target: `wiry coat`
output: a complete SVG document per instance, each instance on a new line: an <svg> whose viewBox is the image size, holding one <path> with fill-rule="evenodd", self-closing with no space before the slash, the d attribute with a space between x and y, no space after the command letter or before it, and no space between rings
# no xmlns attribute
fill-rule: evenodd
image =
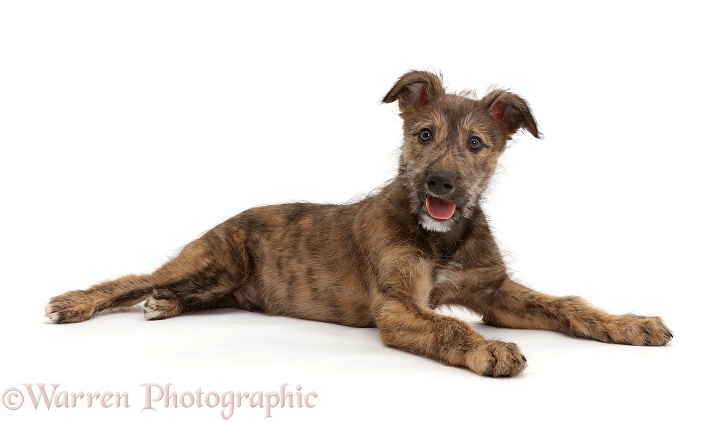
<svg viewBox="0 0 727 422"><path fill-rule="evenodd" d="M131 275L52 298L46 312L53 322L78 322L90 318L97 313L130 307L142 301L146 319L168 318L187 311L233 306L248 310L361 327L379 327L383 343L491 376L515 376L527 363L515 344L486 339L465 322L433 312L438 305L459 305L481 315L484 323L505 327L545 329L602 341L642 345L664 345L672 336L659 318L630 315L609 315L574 297L551 297L512 282L479 203L509 138L522 127L538 138L538 128L526 101L507 91L495 90L478 100L446 93L438 76L427 72L410 72L401 77L384 98L384 103L399 101L404 137L398 175L376 194L350 205L290 204L253 208L227 220L186 246L179 255L150 275Z"/></svg>

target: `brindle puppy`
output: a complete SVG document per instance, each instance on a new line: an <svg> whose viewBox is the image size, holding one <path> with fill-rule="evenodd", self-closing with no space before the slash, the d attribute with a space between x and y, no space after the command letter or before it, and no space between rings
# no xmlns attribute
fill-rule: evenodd
<svg viewBox="0 0 727 422"><path fill-rule="evenodd" d="M231 306L253 311L361 327L378 327L385 344L490 376L514 376L523 370L527 361L515 344L484 338L466 322L433 312L438 305L459 305L481 315L484 323L500 327L553 330L573 336L608 342L638 345L665 345L673 336L660 318L631 315L610 315L575 297L556 297L538 293L511 280L480 204L486 187L495 170L497 160L514 133L522 128L539 138L538 128L527 103L520 97L504 90L495 90L478 100L446 93L437 74L419 71L404 74L383 99L384 103L398 102L403 123L404 139L397 176L378 193L351 205L290 204L253 208L227 220L186 246L179 255L149 275L130 275L52 298L46 308L48 318L57 323L85 321L96 314L130 307L143 301L145 319L167 319L183 312Z"/></svg>

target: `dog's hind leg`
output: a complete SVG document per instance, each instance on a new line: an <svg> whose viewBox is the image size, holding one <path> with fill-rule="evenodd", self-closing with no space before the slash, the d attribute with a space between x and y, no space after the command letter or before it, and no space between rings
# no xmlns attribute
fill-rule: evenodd
<svg viewBox="0 0 727 422"><path fill-rule="evenodd" d="M45 307L45 314L52 322L61 323L81 322L89 319L98 313L126 309L140 302L151 290L148 275L128 275L116 279L97 284L85 290L73 290L51 298L49 302Z"/></svg>
<svg viewBox="0 0 727 422"><path fill-rule="evenodd" d="M52 298L46 306L46 316L56 323L82 322L100 313L127 309L143 301L143 308L146 319L162 319L172 317L186 311L201 310L236 305L233 293L242 283L247 260L246 254L238 247L241 243L233 242L221 235L211 232L194 241L184 248L180 254L151 274L143 275L128 275L117 279L96 284L88 289L71 291Z"/></svg>

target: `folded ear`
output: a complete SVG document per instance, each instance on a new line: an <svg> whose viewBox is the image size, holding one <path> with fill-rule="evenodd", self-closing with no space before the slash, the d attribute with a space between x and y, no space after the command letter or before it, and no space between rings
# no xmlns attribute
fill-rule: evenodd
<svg viewBox="0 0 727 422"><path fill-rule="evenodd" d="M526 101L520 97L508 91L498 89L487 94L481 101L488 110L489 114L498 125L506 138L510 139L515 132L522 128L526 129L536 138L542 137L538 130L537 125L530 108Z"/></svg>
<svg viewBox="0 0 727 422"><path fill-rule="evenodd" d="M423 71L413 71L403 75L382 100L385 103L390 103L398 99L400 111L404 113L417 110L440 96L444 96L444 90L441 79L435 74Z"/></svg>

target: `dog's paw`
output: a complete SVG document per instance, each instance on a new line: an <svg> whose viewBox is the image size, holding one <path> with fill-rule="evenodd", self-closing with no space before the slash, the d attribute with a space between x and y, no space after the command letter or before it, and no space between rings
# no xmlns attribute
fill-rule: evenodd
<svg viewBox="0 0 727 422"><path fill-rule="evenodd" d="M513 343L508 343L495 340L477 348L468 354L466 361L467 366L472 370L482 375L496 377L507 377L516 375L522 371L526 366L527 361L520 351L517 345Z"/></svg>
<svg viewBox="0 0 727 422"><path fill-rule="evenodd" d="M618 316L608 331L612 341L610 342L625 344L643 346L662 346L669 342L673 337L672 333L659 317L649 317L630 314Z"/></svg>
<svg viewBox="0 0 727 422"><path fill-rule="evenodd" d="M157 320L169 318L178 315L181 311L181 305L178 298L170 292L166 290L154 290L150 296L144 302L142 306L144 314L144 318L147 320Z"/></svg>
<svg viewBox="0 0 727 422"><path fill-rule="evenodd" d="M87 294L79 290L70 291L61 295L51 298L49 302L45 307L45 316L55 323L68 323L81 322L89 319L95 314L95 309L90 299Z"/></svg>

